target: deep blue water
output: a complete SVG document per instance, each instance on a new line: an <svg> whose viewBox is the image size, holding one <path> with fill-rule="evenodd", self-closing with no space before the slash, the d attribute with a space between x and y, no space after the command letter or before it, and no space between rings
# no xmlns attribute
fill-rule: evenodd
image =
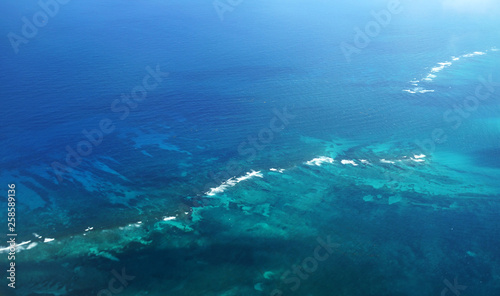
<svg viewBox="0 0 500 296"><path fill-rule="evenodd" d="M353 5L334 1L235 1L221 21L212 1L78 1L70 1L47 18L30 38L23 35L23 16L30 21L43 8L35 1L1 3L1 54L0 179L2 207L7 208L7 184L16 183L16 215L19 250L16 294L2 279L0 295L105 295L115 269L135 276L119 295L449 295L497 295L500 291L499 221L500 173L500 57L499 4L485 2L402 1L388 22L347 60L342 50L343 42L355 46L355 27L363 28L377 19L370 13L389 9L391 1L362 1ZM4 244L0 244L1 267L9 265ZM12 33L26 42L12 45ZM150 90L140 91L147 84Z"/></svg>

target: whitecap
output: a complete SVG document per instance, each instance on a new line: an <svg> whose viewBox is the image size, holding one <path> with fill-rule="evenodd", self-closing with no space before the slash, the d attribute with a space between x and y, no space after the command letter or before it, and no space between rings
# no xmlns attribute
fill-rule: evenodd
<svg viewBox="0 0 500 296"><path fill-rule="evenodd" d="M404 90L402 90L411 94L420 93L424 94L425 93L431 93L435 91L436 90L430 90L424 89L421 87L417 87L413 89L408 89Z"/></svg>
<svg viewBox="0 0 500 296"><path fill-rule="evenodd" d="M251 172L247 172L246 175L242 176L238 178L233 177L224 182L219 186L211 189L207 192L205 194L209 196L213 196L217 194L217 193L221 193L225 191L227 188L232 187L239 183L240 182L244 181L253 177L258 177L263 178L263 176L261 172L252 170Z"/></svg>
<svg viewBox="0 0 500 296"><path fill-rule="evenodd" d="M263 176L261 172L259 171L254 171L252 170L251 172L247 172L247 174L241 177L237 178L236 179L237 183L238 183L245 180L249 179L253 177L258 177L263 178Z"/></svg>
<svg viewBox="0 0 500 296"><path fill-rule="evenodd" d="M306 162L306 165L312 165L321 166L321 164L326 163L333 163L334 161L334 159L329 157L324 156L320 156L322 157L315 158L311 160Z"/></svg>
<svg viewBox="0 0 500 296"><path fill-rule="evenodd" d="M427 77L422 80L426 81L431 81L438 76L434 75L435 74L429 74L426 76Z"/></svg>
<svg viewBox="0 0 500 296"><path fill-rule="evenodd" d="M442 63L438 63L440 66L432 68L431 71L431 72L435 73L439 72L445 68L446 67L448 67L452 65L452 63L450 62L446 62Z"/></svg>
<svg viewBox="0 0 500 296"><path fill-rule="evenodd" d="M19 244L16 244L16 252L20 252L21 250L25 250L24 244L25 245L29 245L31 242L31 240L27 241L26 241ZM10 246L6 247L0 248L0 253L6 253L10 252Z"/></svg>
<svg viewBox="0 0 500 296"><path fill-rule="evenodd" d="M358 166L358 165L355 161L351 160L341 160L341 163L345 165L348 164L350 164L354 166Z"/></svg>
<svg viewBox="0 0 500 296"><path fill-rule="evenodd" d="M415 78L410 81L411 85L415 87L412 89L404 89L403 91L413 94L420 93L424 94L425 93L434 92L434 90L429 90L419 87L419 82L432 82L435 77L436 79L436 74L440 72L444 69L451 66L453 63L449 61L437 63L438 66L433 67L427 75L419 81ZM457 61L463 58L468 58L481 55L485 55L488 50L486 52L476 51L472 53L465 54L458 57L454 56L451 57L452 61ZM499 51L495 48L491 48L492 51Z"/></svg>
<svg viewBox="0 0 500 296"><path fill-rule="evenodd" d="M412 161L417 162L425 162L425 159L423 159L427 156L423 154L419 154L421 155L414 155L413 158L411 158Z"/></svg>
<svg viewBox="0 0 500 296"><path fill-rule="evenodd" d="M32 242L34 243L30 243L26 248L26 250L29 250L37 246L39 244L36 242Z"/></svg>
<svg viewBox="0 0 500 296"><path fill-rule="evenodd" d="M468 58L480 55L484 55L487 53L483 52L479 52L478 51L468 54L463 55L462 57L467 58Z"/></svg>

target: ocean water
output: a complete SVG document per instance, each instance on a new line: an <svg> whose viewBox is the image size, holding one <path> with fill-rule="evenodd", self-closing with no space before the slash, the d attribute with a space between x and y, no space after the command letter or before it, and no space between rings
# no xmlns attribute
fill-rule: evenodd
<svg viewBox="0 0 500 296"><path fill-rule="evenodd" d="M41 296L72 295L246 295L347 295L500 295L499 213L500 209L500 5L487 1L361 1L352 5L338 1L180 1L46 1L1 2L1 53L0 183L5 242L0 244L0 266L6 271L12 262L16 262L15 291L5 271L0 281L0 295ZM7 213L9 184L16 184L16 259L9 259ZM366 38L356 39L357 28L364 32Z"/></svg>

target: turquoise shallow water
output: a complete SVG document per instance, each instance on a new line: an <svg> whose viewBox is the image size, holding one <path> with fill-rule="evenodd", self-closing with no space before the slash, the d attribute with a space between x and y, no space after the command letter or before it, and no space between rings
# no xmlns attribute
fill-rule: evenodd
<svg viewBox="0 0 500 296"><path fill-rule="evenodd" d="M497 295L500 290L498 218L500 131L499 114L500 60L497 6L484 13L428 2L417 4L401 1L403 11L391 17L391 22L348 62L341 51L340 42L352 42L355 27L362 27L374 18L369 12L387 9L385 0L354 4L296 1L243 1L220 20L211 2L153 1L144 4L115 1L70 2L15 54L6 38L0 49L6 58L2 63L1 159L0 184L16 183L19 251L16 295L306 295L450 295L457 291L465 295ZM3 4L2 33L21 32L22 16L32 16L40 7L36 4ZM143 100L123 101L146 75L160 72L149 82L158 83ZM125 269L130 278L119 292L109 292L109 282ZM98 137L101 120L111 122L115 129ZM0 244L0 266L8 264L4 244ZM6 282L0 285L0 295L13 295ZM89 135L99 145L83 146ZM56 162L68 171L53 170Z"/></svg>

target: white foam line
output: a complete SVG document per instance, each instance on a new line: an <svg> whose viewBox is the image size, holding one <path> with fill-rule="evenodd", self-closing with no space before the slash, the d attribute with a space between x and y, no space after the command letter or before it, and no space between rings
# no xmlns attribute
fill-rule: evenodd
<svg viewBox="0 0 500 296"><path fill-rule="evenodd" d="M358 166L358 164L353 160L341 160L341 163L345 165L348 164L350 164L354 166Z"/></svg>
<svg viewBox="0 0 500 296"><path fill-rule="evenodd" d="M427 156L423 154L419 154L421 155L415 155L411 158L410 159L415 162L425 162L425 159L423 159Z"/></svg>
<svg viewBox="0 0 500 296"><path fill-rule="evenodd" d="M18 252L25 249L24 245L27 245L31 243L31 240L29 240L16 245L16 252ZM10 246L8 247L0 248L0 253L10 252Z"/></svg>
<svg viewBox="0 0 500 296"><path fill-rule="evenodd" d="M37 242L33 242L29 244L26 248L26 250L29 250L37 246L38 244Z"/></svg>
<svg viewBox="0 0 500 296"><path fill-rule="evenodd" d="M324 156L320 156L322 157L315 158L311 160L306 162L306 165L313 165L320 166L324 163L334 163L334 159L329 157Z"/></svg>
<svg viewBox="0 0 500 296"><path fill-rule="evenodd" d="M209 196L213 196L217 194L217 193L221 193L225 191L227 188L232 187L239 183L240 182L244 181L253 177L258 177L263 178L263 176L260 171L254 171L252 170L251 172L247 172L246 175L242 176L238 178L233 177L224 182L219 186L211 189L207 192L205 194Z"/></svg>
<svg viewBox="0 0 500 296"><path fill-rule="evenodd" d="M258 177L263 178L263 176L261 172L259 171L254 171L252 170L251 172L247 172L247 174L243 176L236 179L237 184L238 183L245 180L249 179L253 177Z"/></svg>
<svg viewBox="0 0 500 296"><path fill-rule="evenodd" d="M452 65L452 63L450 62L445 62L443 63L438 63L440 66L432 68L431 72L435 73L439 72L445 68L446 67L448 67Z"/></svg>
<svg viewBox="0 0 500 296"><path fill-rule="evenodd" d="M436 90L427 90L420 87L415 87L414 89L410 89L402 90L409 93L414 94L418 92L419 93L431 93L435 91Z"/></svg>
<svg viewBox="0 0 500 296"><path fill-rule="evenodd" d="M481 55L485 55L487 53L483 52L476 52L478 51L468 54L463 55L462 57L467 58L468 58Z"/></svg>
<svg viewBox="0 0 500 296"><path fill-rule="evenodd" d="M427 77L422 80L426 81L431 81L438 76L434 75L435 74L429 74L426 76Z"/></svg>
<svg viewBox="0 0 500 296"><path fill-rule="evenodd" d="M438 66L433 67L428 75L420 81L426 82L432 82L435 77L436 79L436 74L440 72L444 69L451 66L454 63L447 61L438 63ZM425 93L434 92L434 90L426 90L419 87L419 84L421 82L415 78L409 82L416 88L412 89L406 89L402 90L411 94L421 93L423 94ZM486 55L488 51L487 49L486 52L482 52L478 51L471 53L465 54L458 57L456 56L451 57L452 61L457 61L463 58L469 58L481 55ZM490 51L500 51L496 47L492 47Z"/></svg>

